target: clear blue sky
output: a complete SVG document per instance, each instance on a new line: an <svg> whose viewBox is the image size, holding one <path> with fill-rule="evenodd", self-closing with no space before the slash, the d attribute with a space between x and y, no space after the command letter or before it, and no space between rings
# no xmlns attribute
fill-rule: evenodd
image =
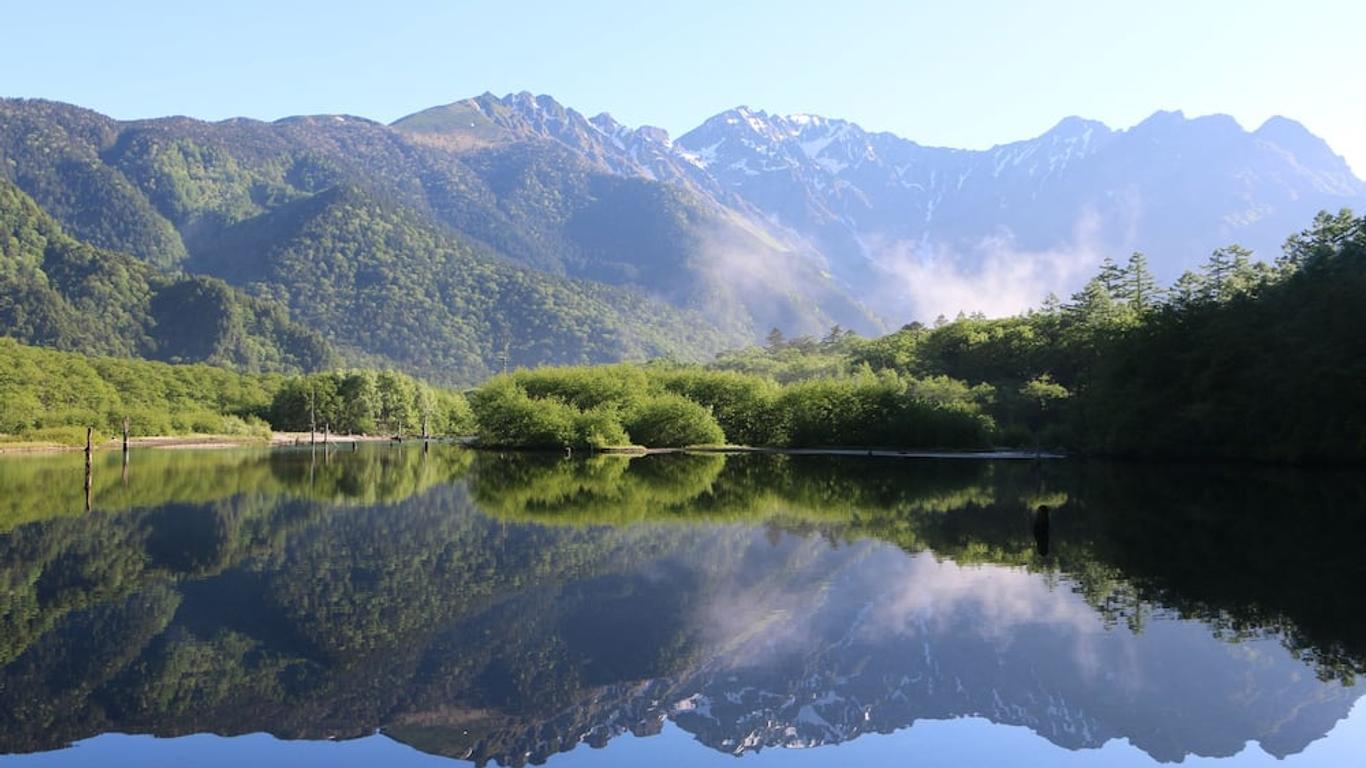
<svg viewBox="0 0 1366 768"><path fill-rule="evenodd" d="M737 103L784 113L803 111L844 118L930 144L980 148L1037 134L1071 113L1127 128L1157 109L1184 109L1188 115L1227 112L1251 129L1273 113L1296 118L1320 134L1366 175L1366 98L1362 97L1366 3L1357 0L1124 2L876 2L872 0L671 3L574 1L390 0L381 3L236 0L213 8L185 0L10 1L1 6L0 95L43 97L78 103L121 118L183 114L212 119L241 115L269 119L300 113L344 112L388 121L413 111L490 90L547 93L587 114L608 111L625 123L661 125L676 134Z"/></svg>

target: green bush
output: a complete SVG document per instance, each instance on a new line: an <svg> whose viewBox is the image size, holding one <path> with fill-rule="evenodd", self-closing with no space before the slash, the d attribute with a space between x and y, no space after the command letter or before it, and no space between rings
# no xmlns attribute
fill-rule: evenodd
<svg viewBox="0 0 1366 768"><path fill-rule="evenodd" d="M86 442L86 428L75 426L59 426L35 429L17 436L26 442L45 443L67 446L84 446ZM109 439L96 430L92 437L92 444L97 446Z"/></svg>
<svg viewBox="0 0 1366 768"><path fill-rule="evenodd" d="M650 395L651 384L641 366L622 364L620 365L552 367L520 371L512 374L513 380L533 399L555 399L585 411L605 405L611 405L625 411L643 402Z"/></svg>
<svg viewBox="0 0 1366 768"><path fill-rule="evenodd" d="M650 447L680 447L693 445L720 444L725 442L725 435L710 410L680 395L665 393L656 396L635 407L626 415L625 426L633 442Z"/></svg>
<svg viewBox="0 0 1366 768"><path fill-rule="evenodd" d="M947 377L907 378L890 371L801 381L783 386L760 376L688 366L651 364L539 369L494 378L472 395L481 441L488 445L532 447L605 447L629 442L649 447L674 447L731 442L760 446L797 447L872 446L967 448L989 446L995 423L982 410L993 398L992 386L973 387Z"/></svg>
<svg viewBox="0 0 1366 768"><path fill-rule="evenodd" d="M575 446L596 449L629 445L631 440L622 424L619 412L611 406L602 406L578 413L574 420Z"/></svg>
<svg viewBox="0 0 1366 768"><path fill-rule="evenodd" d="M653 378L666 390L680 395L709 408L728 439L737 444L760 446L780 445L786 442L786 422L777 404L781 390L775 382L759 376L726 371L707 371L695 368L686 368L656 373Z"/></svg>
<svg viewBox="0 0 1366 768"><path fill-rule="evenodd" d="M477 438L482 445L533 448L559 448L573 446L576 435L576 421L583 413L568 404L552 399L534 400L519 386L510 379L498 379L478 391L471 404L478 426Z"/></svg>
<svg viewBox="0 0 1366 768"><path fill-rule="evenodd" d="M269 424L257 417L241 417L230 415L221 417L216 434L256 438L268 440L272 434L272 430Z"/></svg>

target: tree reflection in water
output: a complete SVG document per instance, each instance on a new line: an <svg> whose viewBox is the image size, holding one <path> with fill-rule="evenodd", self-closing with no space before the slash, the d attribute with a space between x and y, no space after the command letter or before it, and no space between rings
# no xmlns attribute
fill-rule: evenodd
<svg viewBox="0 0 1366 768"><path fill-rule="evenodd" d="M1366 488L1354 477L1306 472L1096 464L759 455L560 456L480 453L440 444L428 450L136 452L125 485L116 455L94 468L91 514L85 514L79 455L0 460L0 752L42 751L109 730L160 734L271 732L286 738L355 737L378 729L429 752L515 765L626 732L653 733L669 719L711 748L738 753L764 746L810 746L903 728L920 719L976 715L1029 728L1061 747L1078 750L1123 737L1158 759L1234 754L1250 739L1277 756L1301 751L1349 711L1366 654L1359 562L1346 543L1360 539Z"/></svg>

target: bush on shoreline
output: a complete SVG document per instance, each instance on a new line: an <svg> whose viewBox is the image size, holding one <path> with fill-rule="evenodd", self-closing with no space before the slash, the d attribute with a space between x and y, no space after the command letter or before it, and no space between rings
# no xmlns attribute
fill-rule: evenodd
<svg viewBox="0 0 1366 768"><path fill-rule="evenodd" d="M762 376L690 366L621 364L612 366L543 368L495 377L470 395L480 445L492 447L543 448L603 448L633 445L658 448L729 444L770 447L912 446L931 448L980 448L990 445L995 424L981 407L989 392L941 378L916 380L891 372L802 381L784 386Z"/></svg>

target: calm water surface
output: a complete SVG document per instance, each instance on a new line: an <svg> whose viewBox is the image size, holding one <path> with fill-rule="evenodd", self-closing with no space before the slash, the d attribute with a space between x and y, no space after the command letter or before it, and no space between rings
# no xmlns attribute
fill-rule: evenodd
<svg viewBox="0 0 1366 768"><path fill-rule="evenodd" d="M1071 462L694 455L576 458L478 453L455 447L360 446L359 450L134 451L126 471L118 454L97 455L88 493L79 454L0 458L0 766L530 765L591 766L760 765L803 766L1108 765L1359 766L1366 752L1366 710L1357 676L1366 666L1366 571L1358 549L1366 532L1366 482L1351 474L1219 467L1182 468Z"/></svg>

